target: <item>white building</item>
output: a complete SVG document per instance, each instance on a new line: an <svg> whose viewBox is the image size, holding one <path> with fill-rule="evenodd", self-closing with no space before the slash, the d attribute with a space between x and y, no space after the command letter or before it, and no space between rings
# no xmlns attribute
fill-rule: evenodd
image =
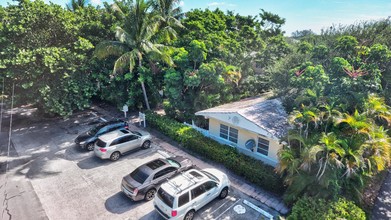
<svg viewBox="0 0 391 220"><path fill-rule="evenodd" d="M286 135L288 128L287 115L281 103L278 99L267 99L271 94L267 94L261 97L250 98L200 111L195 113L196 115L203 116L209 120L209 130L203 130L194 126L198 130L208 137L212 138L221 143L235 147L241 152L276 167L278 162L277 151L283 147L280 142L280 138Z"/></svg>

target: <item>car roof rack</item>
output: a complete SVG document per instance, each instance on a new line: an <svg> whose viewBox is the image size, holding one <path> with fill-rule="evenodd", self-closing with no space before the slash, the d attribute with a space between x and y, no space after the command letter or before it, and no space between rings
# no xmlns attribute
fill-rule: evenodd
<svg viewBox="0 0 391 220"><path fill-rule="evenodd" d="M176 189L177 193L182 190L180 188L180 187L182 184L179 185L173 181L171 181L171 180L167 178L166 181L167 179L167 183L175 189Z"/></svg>
<svg viewBox="0 0 391 220"><path fill-rule="evenodd" d="M196 181L194 176L189 176L187 173L183 172L182 171L181 175L190 181L194 184L198 182Z"/></svg>
<svg viewBox="0 0 391 220"><path fill-rule="evenodd" d="M181 174L183 177L191 182L192 183L185 188L181 189L182 184L179 184L179 185L173 181L167 178L167 183L175 189L176 189L175 195L176 194L178 194L189 188L193 186L197 183L196 179L198 178L191 176L184 172L181 172Z"/></svg>

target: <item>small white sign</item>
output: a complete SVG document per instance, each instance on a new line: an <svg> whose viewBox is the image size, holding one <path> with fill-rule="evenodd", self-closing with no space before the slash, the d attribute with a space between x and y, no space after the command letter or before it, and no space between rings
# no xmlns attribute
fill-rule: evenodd
<svg viewBox="0 0 391 220"><path fill-rule="evenodd" d="M128 111L128 106L126 104L123 106L123 110L121 110L125 113L124 114L125 119L127 117L126 114Z"/></svg>
<svg viewBox="0 0 391 220"><path fill-rule="evenodd" d="M128 106L125 104L123 107L123 111L126 112L128 112Z"/></svg>

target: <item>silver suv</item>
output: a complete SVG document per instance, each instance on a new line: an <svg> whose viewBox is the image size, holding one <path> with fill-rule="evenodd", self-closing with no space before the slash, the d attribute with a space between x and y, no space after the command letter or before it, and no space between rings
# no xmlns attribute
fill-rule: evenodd
<svg viewBox="0 0 391 220"><path fill-rule="evenodd" d="M151 136L148 132L138 131L132 131L125 129L119 129L100 136L96 142L94 148L94 152L96 156L102 159L110 159L114 161L118 160L120 156L130 151L141 147L145 149L151 147Z"/></svg>
<svg viewBox="0 0 391 220"><path fill-rule="evenodd" d="M226 197L228 194L230 183L227 175L218 170L212 168L201 170L191 169L169 180L161 185L157 192L157 195L154 200L154 206L160 215L166 219L184 219L189 220L193 219L195 212L213 200L218 197L222 199Z"/></svg>

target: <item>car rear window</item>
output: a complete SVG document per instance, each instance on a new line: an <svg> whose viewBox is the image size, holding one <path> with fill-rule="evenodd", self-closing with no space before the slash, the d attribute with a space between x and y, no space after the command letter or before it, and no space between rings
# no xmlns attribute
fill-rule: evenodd
<svg viewBox="0 0 391 220"><path fill-rule="evenodd" d="M160 187L157 193L158 197L168 206L171 208L173 208L173 205L174 197L169 194Z"/></svg>
<svg viewBox="0 0 391 220"><path fill-rule="evenodd" d="M143 172L143 170L138 168L137 169L133 171L130 175L133 179L142 184L143 184L148 177L149 175L147 173Z"/></svg>
<svg viewBox="0 0 391 220"><path fill-rule="evenodd" d="M100 139L98 139L96 145L103 148L106 146L106 142L105 142Z"/></svg>

